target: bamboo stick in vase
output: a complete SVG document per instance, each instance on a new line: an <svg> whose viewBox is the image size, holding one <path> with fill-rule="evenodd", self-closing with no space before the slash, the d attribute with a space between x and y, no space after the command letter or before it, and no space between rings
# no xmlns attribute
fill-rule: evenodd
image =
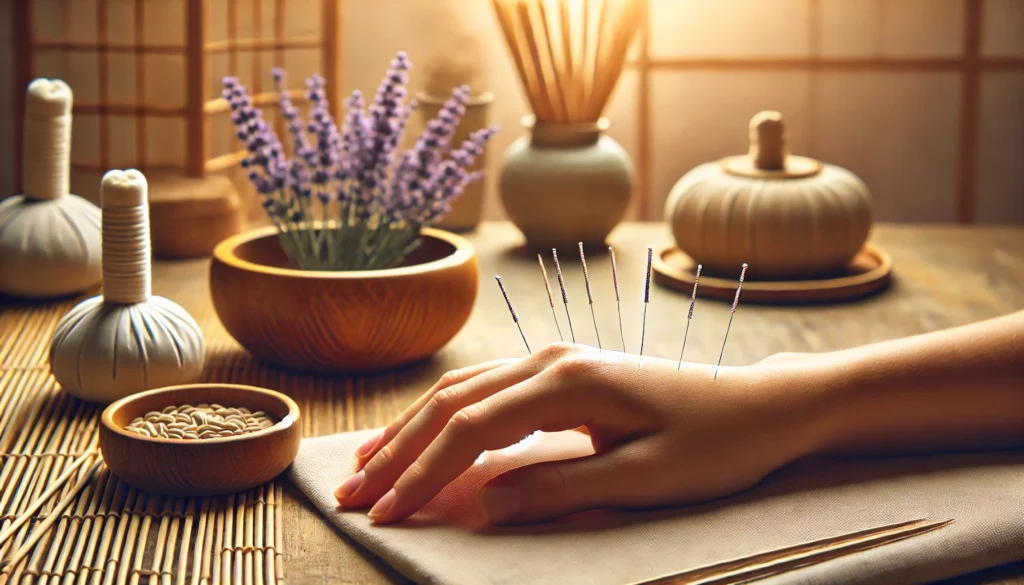
<svg viewBox="0 0 1024 585"><path fill-rule="evenodd" d="M517 12L535 74L538 79L539 96L540 100L545 106L545 113L537 112L537 120L545 122L557 122L557 115L548 86L549 82L545 74L545 70L542 64L541 57L530 17L529 5L521 0L517 3Z"/></svg>
<svg viewBox="0 0 1024 585"><path fill-rule="evenodd" d="M571 29L571 7L570 0L561 0L558 2L559 8L559 20L561 35L561 44L563 55L563 62L566 77L564 81L564 92L565 100L571 121L576 121L581 113L575 100L577 77L574 64Z"/></svg>
<svg viewBox="0 0 1024 585"><path fill-rule="evenodd" d="M566 121L570 119L567 103L566 94L563 87L563 79L565 75L564 67L560 65L554 44L553 28L549 22L548 13L545 7L545 0L536 0L536 4L539 11L539 18L544 34L544 38L553 78L556 97L555 101L557 106L556 113L561 120Z"/></svg>
<svg viewBox="0 0 1024 585"><path fill-rule="evenodd" d="M624 26L616 27L616 38L613 43L614 53L609 55L610 63L607 69L608 75L601 87L596 90L596 99L592 103L591 116L598 117L610 98L610 95L617 83L623 70L630 42L639 26L642 13L641 3L630 0L627 5L626 22Z"/></svg>
<svg viewBox="0 0 1024 585"><path fill-rule="evenodd" d="M519 74L532 109L538 117L550 115L547 112L548 105L541 101L541 91L539 87L540 81L534 78L532 70L528 68L523 56L524 51L523 44L517 33L517 28L512 25L516 23L516 16L509 7L506 0L492 0L500 24Z"/></svg>
<svg viewBox="0 0 1024 585"><path fill-rule="evenodd" d="M594 89L600 85L603 78L602 73L606 73L607 64L603 59L603 51L607 49L606 29L610 3L615 0L599 0L600 6L597 24L597 39L594 54L595 55L592 72L593 85L590 92L586 96L586 102L583 107L585 120L597 120L601 113L593 114L595 96Z"/></svg>

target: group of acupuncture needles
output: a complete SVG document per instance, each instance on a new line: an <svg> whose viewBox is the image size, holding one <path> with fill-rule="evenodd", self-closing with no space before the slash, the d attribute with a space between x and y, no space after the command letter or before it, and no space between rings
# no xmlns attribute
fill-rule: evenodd
<svg viewBox="0 0 1024 585"><path fill-rule="evenodd" d="M640 366L642 363L647 311L650 300L653 248L647 247L647 254L640 347L638 355ZM743 263L730 312L728 323L714 375L715 381L717 379L734 316L737 308L748 265ZM622 351L626 353L626 345L623 332L621 300L615 253L610 246L609 252ZM578 244L588 301L593 322L598 349L603 349L597 323L590 280L582 242ZM696 271L677 369L681 368L690 326L694 312L702 266L698 264ZM569 302L558 256L556 249L551 250L572 343L577 343L568 306ZM538 260L552 314L560 340L565 341L557 316L554 297L543 257L538 253ZM533 354L501 277L497 275L495 278L515 324L516 324L528 353Z"/></svg>

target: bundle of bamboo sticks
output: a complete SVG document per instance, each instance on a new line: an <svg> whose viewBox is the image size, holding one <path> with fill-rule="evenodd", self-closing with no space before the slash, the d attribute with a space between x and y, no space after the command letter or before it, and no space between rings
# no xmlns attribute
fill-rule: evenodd
<svg viewBox="0 0 1024 585"><path fill-rule="evenodd" d="M553 123L594 122L599 119L622 72L628 50L642 17L644 0L491 0L537 121Z"/></svg>

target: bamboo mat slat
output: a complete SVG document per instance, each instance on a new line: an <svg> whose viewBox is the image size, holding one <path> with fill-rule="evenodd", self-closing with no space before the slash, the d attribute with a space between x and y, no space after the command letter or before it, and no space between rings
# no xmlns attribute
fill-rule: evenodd
<svg viewBox="0 0 1024 585"><path fill-rule="evenodd" d="M175 498L143 493L121 482L103 466L97 448L100 406L84 403L62 392L49 373L47 362L50 338L58 321L79 299L47 304L7 303L0 313L0 585L32 583L59 585L110 585L116 583L156 585L207 585L214 584L275 585L283 583L282 487L275 481L246 492L217 498ZM352 382L293 375L270 370L248 357L220 327L200 290L191 289L167 296L183 301L207 333L208 356L203 381L249 384L283 389L296 398L304 414L320 412L322 416L303 416L304 435L350 430L347 404L318 408L314 403L336 393L351 400ZM49 489L58 479L65 479L57 489Z"/></svg>

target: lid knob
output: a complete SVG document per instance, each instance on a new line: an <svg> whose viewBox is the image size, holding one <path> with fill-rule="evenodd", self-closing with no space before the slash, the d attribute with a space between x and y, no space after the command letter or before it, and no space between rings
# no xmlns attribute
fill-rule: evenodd
<svg viewBox="0 0 1024 585"><path fill-rule="evenodd" d="M777 111L761 111L752 117L749 124L750 149L749 154L756 168L764 170L783 170L786 165L786 159L788 152L785 127L781 113Z"/></svg>

